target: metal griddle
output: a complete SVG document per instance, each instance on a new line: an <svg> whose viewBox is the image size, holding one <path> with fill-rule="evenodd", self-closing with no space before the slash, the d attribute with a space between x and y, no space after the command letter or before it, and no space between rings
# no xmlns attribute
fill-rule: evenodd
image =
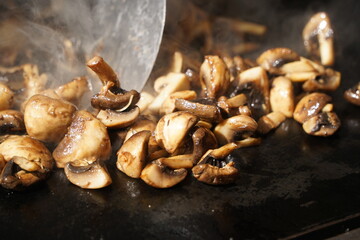
<svg viewBox="0 0 360 240"><path fill-rule="evenodd" d="M332 93L335 110L341 119L343 125L334 136L327 138L312 137L305 134L298 123L288 120L275 131L264 138L261 146L238 150L234 155L241 170L241 176L234 185L215 187L200 183L190 176L183 182L174 188L162 190L151 188L140 180L131 179L114 168L115 159L111 159L109 163L113 184L108 188L97 190L83 190L71 184L65 177L62 170L56 170L46 182L29 191L17 192L0 189L0 227L1 239L18 239L23 236L32 239L272 239L283 238L320 239L333 236L360 227L360 108L346 103L341 96L344 90L354 85L360 78L360 1L266 1L230 1L219 9L231 16L241 16L246 20L269 24L269 32L264 42L264 48L281 46L290 47L304 55L304 51L301 42L301 29L311 14L321 10L328 12L332 20L336 36L336 64L333 68L342 72L342 84L336 93ZM274 22L266 21L271 18Z"/></svg>

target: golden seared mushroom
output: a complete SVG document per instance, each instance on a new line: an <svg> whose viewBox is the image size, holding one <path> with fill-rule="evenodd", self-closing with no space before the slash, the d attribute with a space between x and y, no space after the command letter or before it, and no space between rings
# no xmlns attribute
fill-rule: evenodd
<svg viewBox="0 0 360 240"><path fill-rule="evenodd" d="M281 66L287 63L299 60L300 56L294 51L288 48L272 48L262 53L256 60L258 64L266 70L273 74L278 74L282 72L279 69Z"/></svg>
<svg viewBox="0 0 360 240"><path fill-rule="evenodd" d="M224 61L218 56L205 56L205 59L200 68L200 80L203 90L207 98L214 98L218 97L222 95L226 92L228 87L230 84L230 74L228 69Z"/></svg>
<svg viewBox="0 0 360 240"><path fill-rule="evenodd" d="M220 145L224 145L228 143L232 142L238 139L239 138L245 138L253 134L256 130L258 126L257 122L252 118L248 116L244 115L237 115L224 120L217 125L214 130L214 133Z"/></svg>
<svg viewBox="0 0 360 240"><path fill-rule="evenodd" d="M153 187L158 188L169 188L174 186L184 180L187 175L187 170L184 168L176 169L172 169L167 166L163 164L158 160L156 160L147 164L145 168L142 170L140 178L147 184Z"/></svg>
<svg viewBox="0 0 360 240"><path fill-rule="evenodd" d="M34 95L28 100L24 110L24 121L27 133L31 136L39 140L46 142L54 143L58 143L65 135L68 127L72 121L72 117L77 109L74 105L64 100L51 98L43 95Z"/></svg>
<svg viewBox="0 0 360 240"><path fill-rule="evenodd" d="M356 105L360 106L360 82L358 82L355 86L349 89L344 92L344 98L349 102L355 105Z"/></svg>
<svg viewBox="0 0 360 240"><path fill-rule="evenodd" d="M46 178L53 167L53 159L50 152L43 143L26 135L22 136L16 135L11 135L6 137L0 145L0 151L5 161L7 162L0 177L1 185L6 188L13 189L21 189L29 186Z"/></svg>
<svg viewBox="0 0 360 240"><path fill-rule="evenodd" d="M137 105L140 109L140 113L144 113L148 108L150 104L154 101L154 96L148 92L142 91L140 94L140 98L137 104Z"/></svg>
<svg viewBox="0 0 360 240"><path fill-rule="evenodd" d="M131 109L138 102L140 98L140 94L135 90L126 91L120 87L120 83L118 78L116 74L113 70L104 60L104 59L98 56L96 56L87 62L87 66L95 72L103 84L103 86L99 93L95 94L91 99L91 104L94 108L106 110L104 109L120 110Z"/></svg>
<svg viewBox="0 0 360 240"><path fill-rule="evenodd" d="M228 68L230 72L230 82L232 82L237 78L238 74L248 69L256 66L256 64L251 61L252 60L241 58L243 57L237 56L236 56L232 58L224 56L223 59Z"/></svg>
<svg viewBox="0 0 360 240"><path fill-rule="evenodd" d="M307 80L316 78L319 74L323 73L325 69L320 65L313 62L305 58L301 57L300 56L300 60L284 64L280 69L280 73L286 77L287 78L294 82L302 82L307 81ZM315 66L319 66L323 69L316 69Z"/></svg>
<svg viewBox="0 0 360 240"><path fill-rule="evenodd" d="M190 83L186 75L182 73L174 73L170 72L164 76L162 76L155 80L154 87L155 91L159 92L158 93L158 94L153 101L149 106L149 110L155 113L159 113L161 107L168 97L173 93L179 91L189 90L190 88Z"/></svg>
<svg viewBox="0 0 360 240"><path fill-rule="evenodd" d="M261 117L258 122L258 126L257 131L262 134L265 134L269 132L273 129L277 128L280 124L286 120L286 116L281 112L272 112L268 114Z"/></svg>
<svg viewBox="0 0 360 240"><path fill-rule="evenodd" d="M223 119L222 118L219 106L218 108L214 99L206 98L202 98L204 99L200 99L192 101L184 99L175 99L175 105L176 109L180 111L184 111L192 114L203 120L210 122L219 122Z"/></svg>
<svg viewBox="0 0 360 240"><path fill-rule="evenodd" d="M169 97L167 97L162 106L160 109L160 114L163 115L174 112L176 108L175 103L176 99L195 100L197 97L197 95L195 91L191 90L183 90L185 91L181 91L175 92L169 95Z"/></svg>
<svg viewBox="0 0 360 240"><path fill-rule="evenodd" d="M238 84L235 89L231 95L233 97L241 93L246 94L247 104L250 107L251 111L255 118L259 117L270 112L270 91L269 80L266 71L261 67L254 67L240 73L239 78Z"/></svg>
<svg viewBox="0 0 360 240"><path fill-rule="evenodd" d="M311 17L307 24L305 26L303 30L303 38L305 47L308 52L313 55L320 57L322 65L334 65L334 53L333 38L334 32L331 25L330 19L325 12L319 12Z"/></svg>
<svg viewBox="0 0 360 240"><path fill-rule="evenodd" d="M86 161L76 160L71 162L66 163L64 170L66 176L69 181L75 185L85 189L98 189L103 188L111 184L112 182L111 178L109 174L103 161L97 161L89 163Z"/></svg>
<svg viewBox="0 0 360 240"><path fill-rule="evenodd" d="M187 169L192 168L194 164L193 161L193 154L183 154L181 155L177 155L169 157L162 157L157 159L157 161L162 162L160 163L172 169L178 169L183 168Z"/></svg>
<svg viewBox="0 0 360 240"><path fill-rule="evenodd" d="M324 136L324 137L333 135L338 129L340 126L340 120L335 112L322 112L318 114L314 116L313 116L304 122L302 126L303 126L304 131L308 134L316 136Z"/></svg>
<svg viewBox="0 0 360 240"><path fill-rule="evenodd" d="M104 161L110 158L111 148L110 139L106 128L103 123L90 113L84 110L76 112L65 136L57 146L53 152L53 156L56 161L57 167L62 168L69 162L73 161L76 159L83 159L89 162L100 161Z"/></svg>
<svg viewBox="0 0 360 240"><path fill-rule="evenodd" d="M128 140L130 137L138 132L146 130L151 132L155 132L154 131L156 127L156 122L147 118L144 116L140 116L136 119L135 123L130 126L126 134L124 141Z"/></svg>
<svg viewBox="0 0 360 240"><path fill-rule="evenodd" d="M89 83L86 77L77 77L71 81L63 85L62 85L55 89L55 93L63 99L72 103L75 105L79 104L82 97L85 93L90 91L89 84Z"/></svg>
<svg viewBox="0 0 360 240"><path fill-rule="evenodd" d="M247 98L245 94L241 93L231 98L227 98L226 96L222 96L218 98L217 104L229 117L232 116L240 114L239 110L241 110L239 108L244 106L247 102Z"/></svg>
<svg viewBox="0 0 360 240"><path fill-rule="evenodd" d="M97 113L97 117L106 127L115 129L127 127L134 123L139 115L140 113L140 109L136 106L131 109L126 111L117 111L108 109L104 110L100 110L98 114Z"/></svg>
<svg viewBox="0 0 360 240"><path fill-rule="evenodd" d="M193 151L192 156L193 160L193 164L196 164L205 153L208 150L217 148L218 146L217 140L214 134L210 129L203 127L199 127L193 132L192 136L193 144Z"/></svg>
<svg viewBox="0 0 360 240"><path fill-rule="evenodd" d="M117 154L117 160L116 165L119 170L123 172L130 177L135 178L139 178L144 167L145 167L147 154L148 154L148 143L152 132L144 130L136 133L133 135L126 141L124 143L118 151Z"/></svg>
<svg viewBox="0 0 360 240"><path fill-rule="evenodd" d="M0 111L0 135L4 133L15 132L20 132L25 131L24 119L24 115L20 112L15 110L2 110L4 111Z"/></svg>
<svg viewBox="0 0 360 240"><path fill-rule="evenodd" d="M0 82L0 111L2 110L6 110L11 108L13 104L14 93L13 92L8 86L3 83Z"/></svg>
<svg viewBox="0 0 360 240"><path fill-rule="evenodd" d="M339 87L341 80L341 73L333 70L329 68L327 68L322 75L317 75L317 76L306 81L302 86L303 90L308 92L319 91L334 91Z"/></svg>
<svg viewBox="0 0 360 240"><path fill-rule="evenodd" d="M282 77L278 77L273 80L272 85L270 92L270 102L272 111L277 112L277 111L282 113L287 117L292 117L294 110L294 91L292 83L288 78Z"/></svg>
<svg viewBox="0 0 360 240"><path fill-rule="evenodd" d="M196 116L190 113L180 111L165 115L160 119L156 127L155 132L155 138L157 143L168 152L172 154L183 144L183 141L189 130L195 125L198 120Z"/></svg>
<svg viewBox="0 0 360 240"><path fill-rule="evenodd" d="M297 103L293 116L296 121L300 123L304 123L305 121L321 112L325 105L326 105L331 101L331 97L326 94L322 93L320 93L314 92L316 93L312 93L305 96Z"/></svg>

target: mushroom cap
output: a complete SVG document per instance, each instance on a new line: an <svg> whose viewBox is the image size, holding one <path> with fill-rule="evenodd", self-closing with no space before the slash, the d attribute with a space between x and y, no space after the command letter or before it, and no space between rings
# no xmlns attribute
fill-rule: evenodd
<svg viewBox="0 0 360 240"><path fill-rule="evenodd" d="M175 169L176 170L171 169L157 160L153 161L146 165L146 166L143 170L140 177L144 182L153 187L158 188L169 188L174 186L184 180L187 174L187 170L185 168Z"/></svg>
<svg viewBox="0 0 360 240"><path fill-rule="evenodd" d="M72 161L74 162L69 162L65 164L64 171L66 176L71 183L85 189L97 189L105 187L111 184L112 182L111 178L106 168L106 167L102 161L98 161L88 164L82 161Z"/></svg>
<svg viewBox="0 0 360 240"><path fill-rule="evenodd" d="M119 170L123 172L130 177L135 178L139 178L144 167L146 162L146 158L148 153L148 144L151 133L152 132L144 130L136 133L129 138L121 147L117 153L117 160L116 165Z"/></svg>
<svg viewBox="0 0 360 240"><path fill-rule="evenodd" d="M280 72L279 68L284 64L287 63L299 60L300 56L294 51L288 48L273 48L264 52L257 58L256 62L263 68L271 73L276 74Z"/></svg>
<svg viewBox="0 0 360 240"><path fill-rule="evenodd" d="M360 106L360 82L358 82L355 86L349 89L344 92L344 98L349 102L356 105Z"/></svg>
<svg viewBox="0 0 360 240"><path fill-rule="evenodd" d="M324 93L320 93L316 92L307 95L302 98L297 104L293 115L294 119L300 123L303 123L308 119L316 115L322 110L325 105L331 101L331 97Z"/></svg>
<svg viewBox="0 0 360 240"><path fill-rule="evenodd" d="M306 133L311 135L318 136L324 136L324 137L333 135L338 129L340 126L340 120L336 114L337 113L331 112L322 112L310 118L303 123L303 128Z"/></svg>
<svg viewBox="0 0 360 240"><path fill-rule="evenodd" d="M6 85L0 82L0 110L4 110L9 109L12 107L13 103L14 96L14 92Z"/></svg>
<svg viewBox="0 0 360 240"><path fill-rule="evenodd" d="M122 90L118 93L115 93L103 86L103 90L99 93L95 94L91 99L91 104L94 108L106 110L107 109L115 110L124 109L129 109L135 106L135 105L139 100L140 98L140 94L135 90L126 91Z"/></svg>
<svg viewBox="0 0 360 240"><path fill-rule="evenodd" d="M14 110L3 110L1 111L0 112L0 132L3 133L10 132L14 132L25 131L24 118L23 114L21 112Z"/></svg>
<svg viewBox="0 0 360 240"><path fill-rule="evenodd" d="M109 159L111 152L111 144L107 129L101 121L85 110L82 110L75 113L71 124L66 135L57 146L53 152L53 156L56 161L57 167L63 168L67 162L73 161L77 159L86 159L92 162L96 160L103 161Z"/></svg>
<svg viewBox="0 0 360 240"><path fill-rule="evenodd" d="M322 75L318 75L315 77L311 78L305 82L302 86L303 90L308 92L319 91L317 90L324 91L334 91L340 86L341 78L341 73L333 70L329 68L327 68Z"/></svg>
<svg viewBox="0 0 360 240"><path fill-rule="evenodd" d="M67 127L71 124L73 114L76 110L76 107L72 104L64 100L51 98L43 95L33 95L27 102L24 112L24 121L26 129L29 135L35 138L45 142L57 143L63 138L67 131Z"/></svg>
<svg viewBox="0 0 360 240"><path fill-rule="evenodd" d="M120 112L108 109L104 110L100 110L98 114L97 113L97 117L106 127L115 129L128 127L129 126L133 124L136 120L140 113L140 109L136 106L135 107L128 111L126 111Z"/></svg>

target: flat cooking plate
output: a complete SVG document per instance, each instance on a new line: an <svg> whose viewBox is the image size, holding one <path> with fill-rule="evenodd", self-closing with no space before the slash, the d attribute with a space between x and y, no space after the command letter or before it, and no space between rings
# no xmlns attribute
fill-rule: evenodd
<svg viewBox="0 0 360 240"><path fill-rule="evenodd" d="M319 138L306 135L302 131L300 125L291 120L287 120L274 132L265 138L260 146L240 150L236 154L242 175L234 185L223 187L208 186L188 177L185 182L171 189L162 190L151 188L140 180L131 179L113 168L109 171L113 178L113 184L105 189L91 191L78 188L69 183L60 170L55 171L47 181L35 189L25 192L14 192L0 189L0 226L1 238L30 237L36 239L139 239L271 239L293 236L338 222L337 226L344 231L348 228L359 227L360 197L360 109L345 102L342 98L343 91L359 81L360 70L360 40L359 23L360 1L274 1L263 1L256 3L229 1L229 4L242 4L240 8L230 7L226 9L230 16L241 16L247 20L269 24L269 32L263 49L280 46L290 47L303 54L300 36L302 28L311 14L321 10L328 11L334 25L336 40L336 64L334 68L342 72L342 84L336 93L332 94L335 110L341 118L342 126L334 136L327 138ZM329 227L324 229L320 237L308 234L306 238L321 238L341 232L331 232Z"/></svg>

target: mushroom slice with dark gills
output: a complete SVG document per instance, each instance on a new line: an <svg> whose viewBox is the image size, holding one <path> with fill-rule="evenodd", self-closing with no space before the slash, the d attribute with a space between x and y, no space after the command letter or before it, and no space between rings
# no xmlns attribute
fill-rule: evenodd
<svg viewBox="0 0 360 240"><path fill-rule="evenodd" d="M259 65L263 68L268 71L272 74L280 74L281 72L279 68L283 65L290 62L296 61L300 59L300 56L294 51L288 48L272 48L262 53L256 60Z"/></svg>
<svg viewBox="0 0 360 240"><path fill-rule="evenodd" d="M73 161L77 159L86 160L89 162L102 161L109 159L111 152L111 148L110 139L106 128L103 123L90 113L84 110L82 110L75 113L71 124L68 128L68 131L65 136L57 146L53 152L53 156L56 161L57 167L63 168L67 162Z"/></svg>
<svg viewBox="0 0 360 240"><path fill-rule="evenodd" d="M358 82L355 86L349 89L344 92L344 98L349 102L355 105L360 106L360 82Z"/></svg>
<svg viewBox="0 0 360 240"><path fill-rule="evenodd" d="M22 136L16 135L11 135L6 137L0 145L0 152L6 162L0 178L1 184L3 187L11 189L21 189L29 186L46 178L53 167L53 159L49 150L41 142L26 135Z"/></svg>
<svg viewBox="0 0 360 240"><path fill-rule="evenodd" d="M128 127L129 126L133 124L136 120L140 113L140 108L136 106L132 108L132 109L124 111L119 111L107 109L105 110L100 110L98 114L97 113L97 117L106 127L115 129Z"/></svg>
<svg viewBox="0 0 360 240"><path fill-rule="evenodd" d="M14 92L6 85L0 82L0 110L6 110L11 108L13 104Z"/></svg>
<svg viewBox="0 0 360 240"><path fill-rule="evenodd" d="M117 160L116 165L119 170L123 172L130 177L135 178L140 178L141 172L145 166L146 162L146 158L148 154L148 143L152 132L144 130L136 133L126 140L117 153Z"/></svg>
<svg viewBox="0 0 360 240"><path fill-rule="evenodd" d="M305 121L321 112L324 107L325 106L331 101L331 97L326 94L322 93L318 93L317 92L306 95L302 98L297 104L293 115L294 119L300 123L304 123Z"/></svg>
<svg viewBox="0 0 360 240"><path fill-rule="evenodd" d="M222 95L226 92L228 87L230 83L230 74L228 69L224 61L218 56L205 56L205 59L200 68L200 80L202 88L205 93L206 97L211 98L216 98Z"/></svg>
<svg viewBox="0 0 360 240"><path fill-rule="evenodd" d="M96 56L88 61L87 66L95 72L103 84L103 86L99 93L94 95L91 100L92 106L97 109L108 109L117 110L127 108L132 108L138 102L140 98L140 94L135 90L126 91L120 87L120 83L116 74L113 70L104 60L104 59L98 56Z"/></svg>
<svg viewBox="0 0 360 240"><path fill-rule="evenodd" d="M237 95L242 93L246 95L247 100L247 104L250 108L253 115L256 119L265 114L270 113L270 101L269 99L270 95L270 91L269 80L266 71L261 67L255 67L244 71L239 74L239 78L237 86L233 92L231 93L230 97L233 97Z"/></svg>
<svg viewBox="0 0 360 240"><path fill-rule="evenodd" d="M64 170L66 176L71 183L85 189L97 189L105 187L111 184L112 182L111 178L103 161L97 161L89 163L83 160L76 160L71 162L66 163Z"/></svg>
<svg viewBox="0 0 360 240"><path fill-rule="evenodd" d="M221 122L215 127L214 132L215 135L220 145L224 145L225 144L230 143L238 139L246 138L252 135L256 130L258 126L257 122L252 118L248 116L244 115L238 115L227 119Z"/></svg>
<svg viewBox="0 0 360 240"><path fill-rule="evenodd" d="M340 121L336 113L332 112L322 112L310 118L303 123L303 128L306 133L311 135L318 136L324 136L324 137L333 135L338 129L340 126Z"/></svg>
<svg viewBox="0 0 360 240"><path fill-rule="evenodd" d="M305 47L309 53L320 58L323 65L334 65L334 53L333 38L334 32L332 28L330 20L328 16L325 12L319 12L311 17L307 24L305 26L303 30L303 38Z"/></svg>
<svg viewBox="0 0 360 240"><path fill-rule="evenodd" d="M327 68L323 73L311 78L305 82L302 86L303 90L308 92L319 91L334 91L340 86L341 78L341 73L333 70L334 69Z"/></svg>
<svg viewBox="0 0 360 240"><path fill-rule="evenodd" d="M155 132L155 138L157 143L169 153L175 153L178 148L183 144L183 141L189 130L197 123L198 119L196 116L190 113L182 111L166 114L160 119L156 127Z"/></svg>
<svg viewBox="0 0 360 240"><path fill-rule="evenodd" d="M145 168L142 170L140 178L147 184L153 187L158 188L169 188L174 186L184 180L187 175L187 170L184 168L176 169L172 169L164 164L160 161L158 159L147 164Z"/></svg>
<svg viewBox="0 0 360 240"><path fill-rule="evenodd" d="M202 99L194 100L192 101L184 99L176 99L175 102L175 106L177 110L184 111L193 114L199 118L199 119L204 120L210 122L214 122L216 123L221 121L222 119L220 108L216 105L216 101L213 99L208 98L204 98Z"/></svg>
<svg viewBox="0 0 360 240"><path fill-rule="evenodd" d="M45 96L40 94L33 96L28 100L24 110L24 121L28 134L33 137L44 142L57 143L65 136L68 127L72 121L72 117L77 109L74 105L69 102L60 99L56 99Z"/></svg>
<svg viewBox="0 0 360 240"><path fill-rule="evenodd" d="M0 111L0 135L4 133L15 132L20 132L25 131L24 118L23 114L21 112L14 110L2 110L4 111Z"/></svg>

